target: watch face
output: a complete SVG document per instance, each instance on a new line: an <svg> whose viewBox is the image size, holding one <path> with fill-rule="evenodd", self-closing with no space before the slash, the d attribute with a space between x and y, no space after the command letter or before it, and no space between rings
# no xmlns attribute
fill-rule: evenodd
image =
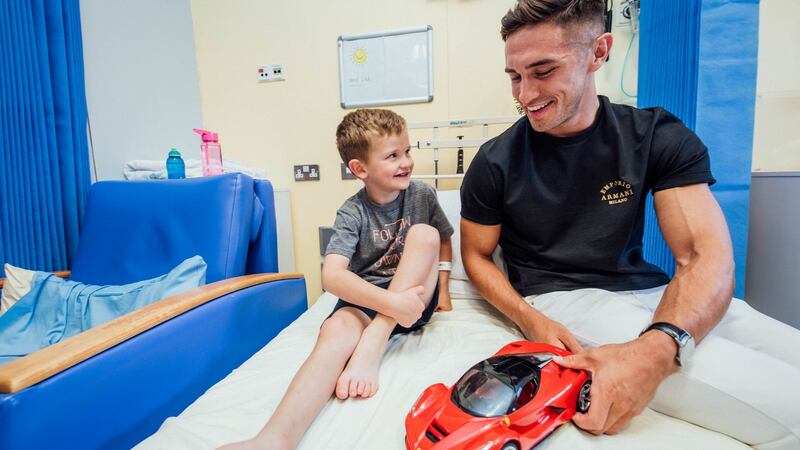
<svg viewBox="0 0 800 450"><path fill-rule="evenodd" d="M688 333L684 332L683 345L680 346L678 357L680 364L683 366L687 365L690 362L694 352L695 346L694 339Z"/></svg>

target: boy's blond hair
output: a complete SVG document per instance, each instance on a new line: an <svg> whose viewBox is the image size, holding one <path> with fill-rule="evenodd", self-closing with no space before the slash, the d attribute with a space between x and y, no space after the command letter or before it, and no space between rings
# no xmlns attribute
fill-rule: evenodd
<svg viewBox="0 0 800 450"><path fill-rule="evenodd" d="M406 128L406 122L403 117L392 111L384 109L359 109L347 114L338 126L336 132L336 139L337 147L341 157L345 164L354 159L362 161L367 160L370 141L371 137L379 136L383 137L402 133Z"/></svg>

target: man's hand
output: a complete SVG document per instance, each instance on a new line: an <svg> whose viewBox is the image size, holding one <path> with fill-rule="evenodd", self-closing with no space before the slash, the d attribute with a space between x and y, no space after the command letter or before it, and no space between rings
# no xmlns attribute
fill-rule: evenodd
<svg viewBox="0 0 800 450"><path fill-rule="evenodd" d="M416 286L403 291L393 292L390 291L393 314L390 316L400 325L404 327L411 327L421 316L425 308L425 304L422 298L425 291L423 286Z"/></svg>
<svg viewBox="0 0 800 450"><path fill-rule="evenodd" d="M581 346L578 342L565 326L558 322L550 319L543 314L533 308L529 308L526 312L523 319L519 325L523 333L528 339L545 343L577 353L583 350ZM529 305L524 304L526 308Z"/></svg>
<svg viewBox="0 0 800 450"><path fill-rule="evenodd" d="M662 333L647 333L638 339L622 344L611 344L598 347L568 357L554 358L555 362L564 367L587 370L592 374L591 405L587 414L576 413L572 420L577 426L595 435L618 433L629 423L631 419L641 413L654 396L657 388L664 379L679 368L674 360L676 348L673 340Z"/></svg>

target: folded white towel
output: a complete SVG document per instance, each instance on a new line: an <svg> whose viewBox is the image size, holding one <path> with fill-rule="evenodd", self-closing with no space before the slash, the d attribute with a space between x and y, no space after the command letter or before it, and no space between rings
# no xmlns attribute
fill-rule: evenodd
<svg viewBox="0 0 800 450"><path fill-rule="evenodd" d="M164 160L134 160L126 162L123 171L124 176L126 180L167 179L166 164L166 159ZM223 169L224 173L228 173L237 172L246 174L254 178L266 178L266 173L262 170L257 168L246 166L237 161L227 159L223 161ZM186 178L202 177L202 164L200 160L194 159L184 159Z"/></svg>

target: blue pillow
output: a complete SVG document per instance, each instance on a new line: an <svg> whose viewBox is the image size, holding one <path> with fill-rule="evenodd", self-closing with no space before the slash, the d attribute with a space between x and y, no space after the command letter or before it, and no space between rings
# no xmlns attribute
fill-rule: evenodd
<svg viewBox="0 0 800 450"><path fill-rule="evenodd" d="M204 285L206 276L206 264L202 257L195 256L185 260L165 275L147 280L119 286L96 286L60 278L45 272L37 272L33 277L30 291L0 317L0 361L1 365L121 316L159 300Z"/></svg>

